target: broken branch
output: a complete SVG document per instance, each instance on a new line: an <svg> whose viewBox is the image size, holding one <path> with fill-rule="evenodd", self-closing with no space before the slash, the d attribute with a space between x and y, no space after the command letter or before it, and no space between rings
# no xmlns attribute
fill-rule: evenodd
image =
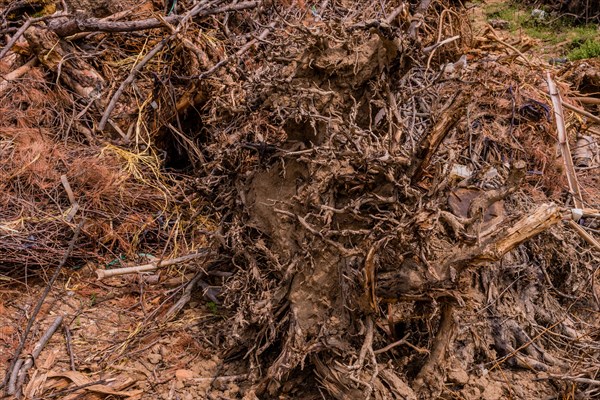
<svg viewBox="0 0 600 400"><path fill-rule="evenodd" d="M189 261L195 259L207 256L210 254L209 249L203 249L195 253L168 260L157 260L147 264L131 267L107 270L97 269L96 272L98 280L109 277L126 274L152 271L162 267L169 266Z"/></svg>

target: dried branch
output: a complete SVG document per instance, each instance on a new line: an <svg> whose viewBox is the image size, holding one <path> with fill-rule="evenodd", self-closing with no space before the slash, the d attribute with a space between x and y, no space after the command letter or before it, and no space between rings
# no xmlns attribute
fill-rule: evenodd
<svg viewBox="0 0 600 400"><path fill-rule="evenodd" d="M16 385L9 383L9 391L7 391L9 395L17 394L20 389L23 385L28 370L32 367L39 356L42 350L61 324L63 320L63 316L58 316L36 344L32 353L24 362L18 371L18 379Z"/></svg>
<svg viewBox="0 0 600 400"><path fill-rule="evenodd" d="M562 107L563 103L561 99L560 94L556 85L551 77L550 72L547 75L547 80L549 92L552 99L553 106L558 136L558 140L564 164L570 191L576 208L583 208L583 201L579 186L579 184L572 158L565 125L564 115Z"/></svg>
<svg viewBox="0 0 600 400"><path fill-rule="evenodd" d="M166 22L170 24L175 24L180 22L187 18L200 17L229 12L245 10L257 7L261 1L248 1L240 3L216 8L208 10L201 8L196 8L193 12L188 15L173 15L162 18L153 18L137 21L128 21L124 22L112 21L108 21L94 18L81 20L82 19L55 20L49 24L49 28L55 32L58 36L63 37L69 36L83 32L108 32L110 33L139 31L164 27ZM201 4L206 3L204 0Z"/></svg>
<svg viewBox="0 0 600 400"><path fill-rule="evenodd" d="M458 122L464 114L468 98L463 95L458 95L452 99L440 112L440 117L431 130L421 141L413 158L410 175L412 175L412 182L415 183L421 179L430 162L432 157L435 153L445 137Z"/></svg>
<svg viewBox="0 0 600 400"><path fill-rule="evenodd" d="M212 253L207 249L201 249L195 253L171 259L163 260L157 260L147 264L137 266L106 270L98 269L96 270L97 278L102 279L109 277L133 273L147 272L155 270L161 267L169 266L178 264L203 257L207 257Z"/></svg>

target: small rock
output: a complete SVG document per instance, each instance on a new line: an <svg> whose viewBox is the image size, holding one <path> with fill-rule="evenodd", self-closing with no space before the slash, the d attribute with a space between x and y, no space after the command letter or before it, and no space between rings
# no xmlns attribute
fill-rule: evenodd
<svg viewBox="0 0 600 400"><path fill-rule="evenodd" d="M500 385L494 382L490 382L485 388L482 394L481 398L487 400L500 400L504 395L502 388Z"/></svg>
<svg viewBox="0 0 600 400"><path fill-rule="evenodd" d="M162 356L159 354L154 353L150 353L148 356L148 358L149 362L153 364L157 364L162 360Z"/></svg>
<svg viewBox="0 0 600 400"><path fill-rule="evenodd" d="M178 369L180 370L176 370L175 374L177 379L180 380L188 380L193 378L194 376L194 372L190 370L184 369Z"/></svg>
<svg viewBox="0 0 600 400"><path fill-rule="evenodd" d="M480 399L481 397L481 391L476 387L472 386L468 386L460 392L463 396L463 398L470 399Z"/></svg>
<svg viewBox="0 0 600 400"><path fill-rule="evenodd" d="M491 26L495 29L505 30L509 29L510 25L510 23L508 21L500 19L492 19L488 21Z"/></svg>
<svg viewBox="0 0 600 400"><path fill-rule="evenodd" d="M547 19L548 14L546 11L539 9L533 9L530 16L539 22L543 21Z"/></svg>
<svg viewBox="0 0 600 400"><path fill-rule="evenodd" d="M449 382L455 383L463 385L467 384L469 380L469 377L466 371L461 368L456 368L449 371L448 374L447 378Z"/></svg>

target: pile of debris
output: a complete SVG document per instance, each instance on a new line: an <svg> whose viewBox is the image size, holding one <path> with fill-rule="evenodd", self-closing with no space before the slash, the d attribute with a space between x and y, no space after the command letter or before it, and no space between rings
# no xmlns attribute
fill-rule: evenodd
<svg viewBox="0 0 600 400"><path fill-rule="evenodd" d="M490 29L479 36L473 33L459 2L437 0L372 2L324 1L319 3L203 0L104 7L115 14L97 17L71 9L70 3L36 2L3 5L2 100L3 115L0 149L9 162L2 166L2 201L10 212L2 218L0 260L12 270L50 266L67 250L72 229L80 223L82 237L70 265L86 261L101 265L121 256L132 260L149 252L166 259L207 249L201 261L204 295L228 309L223 345L230 363L244 363L249 377L244 389L247 398L328 394L334 398L479 398L569 396L589 397L597 394L599 295L595 284L600 246L594 236L599 220L597 98L589 97L598 65L579 63L559 72L523 53L522 48ZM588 85L578 92L576 77ZM310 389L298 383L317 381ZM37 6L38 17L26 16Z"/></svg>

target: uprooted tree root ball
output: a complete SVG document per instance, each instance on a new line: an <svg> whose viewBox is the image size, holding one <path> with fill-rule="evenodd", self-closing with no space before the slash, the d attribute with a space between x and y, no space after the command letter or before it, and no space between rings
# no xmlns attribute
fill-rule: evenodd
<svg viewBox="0 0 600 400"><path fill-rule="evenodd" d="M48 2L4 6L5 39L1 69L10 78L0 84L2 119L0 150L8 161L1 168L1 204L7 211L0 221L0 260L5 274L20 275L20 268L47 269L67 250L74 225L80 227L79 245L70 254L70 264L105 264L123 254L131 259L152 252L161 258L132 271L147 271L181 262L196 262L196 272L178 302L163 301L149 314L162 322L176 317L197 287L212 304L222 304L227 313L216 330L225 365L241 365L247 377L240 385L244 398L428 399L439 398L589 398L598 395L599 354L597 269L600 246L594 236L599 221L597 103L573 100L598 92L598 65L581 63L557 70L528 55L491 28L474 34L460 2L442 0L351 2L204 1L148 2L137 8L102 4L113 16L61 13L61 1L41 17L27 19L25 11ZM148 317L139 332L150 332Z"/></svg>

